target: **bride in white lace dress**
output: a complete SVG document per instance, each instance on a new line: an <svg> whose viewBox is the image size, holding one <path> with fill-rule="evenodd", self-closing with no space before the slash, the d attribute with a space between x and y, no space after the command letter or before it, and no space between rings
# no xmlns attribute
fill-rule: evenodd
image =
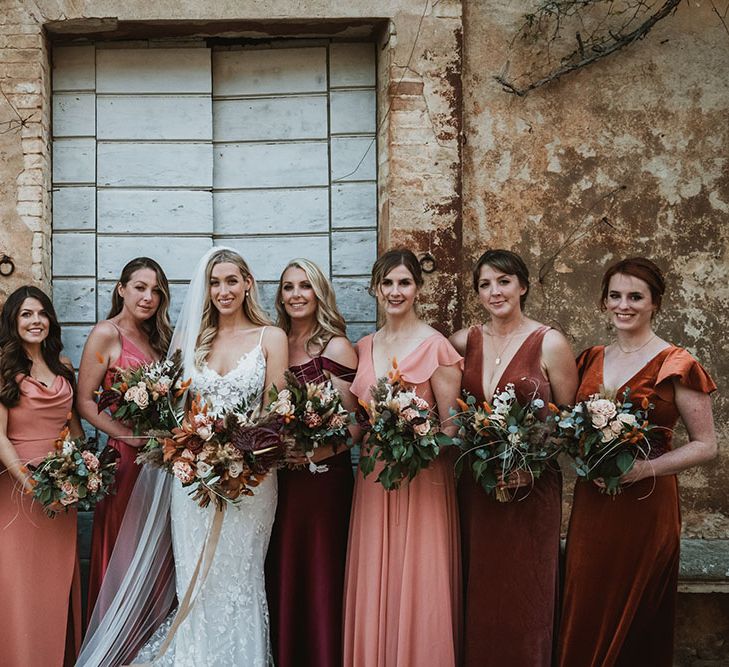
<svg viewBox="0 0 729 667"><path fill-rule="evenodd" d="M171 530L177 600L183 600L198 563L216 510L213 504L201 509L177 480L145 469L130 502L134 516L125 515L125 523L134 524L129 536L134 542L133 553L109 564L120 572L112 578L118 581L109 610L98 618L96 609L77 666L116 666L138 652L133 664L149 664L161 667L266 667L272 664L264 573L264 564L277 503L276 474L272 471L252 495L226 507L218 544L207 575L198 585L191 609L167 641L170 628L176 626L176 614L171 614L139 651L139 647L161 619L149 610L162 606L157 601L170 599L171 578L165 579L164 557L169 548L169 525ZM183 350L184 376L192 379L191 389L218 413L237 406L243 397L264 403L268 388L274 383L282 387L288 360L288 346L285 332L271 325L256 299L255 281L245 261L236 252L224 247L210 250L201 261L192 280L170 348Z"/></svg>

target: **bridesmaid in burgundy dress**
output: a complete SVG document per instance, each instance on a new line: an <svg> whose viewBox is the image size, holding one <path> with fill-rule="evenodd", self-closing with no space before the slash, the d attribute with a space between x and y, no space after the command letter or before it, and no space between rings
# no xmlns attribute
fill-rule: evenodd
<svg viewBox="0 0 729 667"><path fill-rule="evenodd" d="M652 319L660 307L665 285L661 271L652 261L638 257L622 260L609 267L602 280L601 306L608 312L617 337L613 344L590 347L579 356L580 384L576 399L583 400L605 388L620 396L629 386L631 400L638 403L645 398L653 405L647 419L658 428L651 437L651 449L648 460L639 460L623 478L622 492L615 497L601 493L602 480L577 482L567 541L564 600L559 645L559 664L564 667L610 667L614 666L669 667L673 664L673 643L681 526L677 473L713 459L717 453L710 394L717 387L707 373L688 352L661 339L652 329ZM680 417L688 433L688 443L672 449L673 429Z"/></svg>
<svg viewBox="0 0 729 667"><path fill-rule="evenodd" d="M92 539L88 599L88 617L93 610L122 521L127 504L139 472L139 467L135 462L136 450L144 441L133 437L131 429L116 421L107 413L98 411L95 392L101 386L108 388L113 381L115 369L133 367L164 357L170 340L171 330L168 314L169 300L169 288L166 276L156 261L146 257L139 257L132 260L125 266L112 294L112 305L107 319L98 323L91 332L84 348L79 371L77 404L80 415L93 426L109 436L109 444L120 452L116 477L116 493L105 498L95 509Z"/></svg>
<svg viewBox="0 0 729 667"><path fill-rule="evenodd" d="M76 538L76 509L60 512L53 520L47 517L41 505L26 495L32 492L25 463L38 463L50 452L71 414L70 431L73 438L83 435L78 417L73 413L74 373L69 360L61 356L61 331L50 299L36 287L25 285L9 295L0 315L0 600L0 624L3 634L0 662L4 667L50 666L73 665L81 638L81 600Z"/></svg>
<svg viewBox="0 0 729 667"><path fill-rule="evenodd" d="M311 473L304 457L288 462L297 467L278 471L278 506L266 562L266 582L271 622L271 637L275 664L279 667L342 667L342 608L345 562L353 482L353 474L349 450L345 447L337 452L329 448L318 448L313 457L314 462L328 466L326 472ZM291 261L282 274L276 297L278 324L288 334L290 370L302 381L321 382L329 378L341 394L344 406L351 412L356 409L356 400L350 392L350 385L356 372L357 356L345 333L345 322L338 310L332 287L317 265L305 258Z"/></svg>
<svg viewBox="0 0 729 667"><path fill-rule="evenodd" d="M502 481L512 495L511 502L499 502L475 483L468 465L464 467L458 486L463 560L464 601L464 666L471 667L514 665L536 667L547 667L551 664L558 598L559 545L561 516L561 475L556 464L535 480L522 470ZM536 398L561 404L572 404L577 386L577 372L570 346L560 333L525 316L522 311L529 289L529 270L519 256L507 250L489 250L480 257L473 272L473 287L491 319L488 323L459 331L450 338L454 346L465 357L462 387L483 402L513 383L520 404Z"/></svg>

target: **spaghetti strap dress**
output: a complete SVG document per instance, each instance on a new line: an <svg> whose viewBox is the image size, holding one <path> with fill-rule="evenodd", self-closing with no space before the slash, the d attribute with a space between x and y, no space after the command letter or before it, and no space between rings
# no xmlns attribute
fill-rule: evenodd
<svg viewBox="0 0 729 667"><path fill-rule="evenodd" d="M475 481L468 466L464 466L458 484L464 587L464 665L468 667L510 666L549 667L552 661L558 594L562 479L556 464L544 471L532 486L520 488L509 502L499 502ZM532 399L541 398L546 405L551 399L551 387L541 368L542 341L549 327L543 326L528 335L515 355L503 370L495 392L503 391L508 383L513 383L518 400L522 405ZM485 400L483 385L483 334L481 325L472 327L468 334L462 386L480 402Z"/></svg>
<svg viewBox="0 0 729 667"><path fill-rule="evenodd" d="M140 471L140 466L136 464L137 448L117 439L109 438L107 443L119 452L115 480L115 493L105 498L95 507L92 534L88 593L87 618L91 616L119 531L129 499ZM119 358L111 365L104 377L103 384L104 389L109 389L113 382L116 369L134 368L153 361L118 329L122 348Z"/></svg>
<svg viewBox="0 0 729 667"><path fill-rule="evenodd" d="M0 477L0 622L3 635L0 662L4 667L54 666L73 665L81 641L81 602L76 530L77 514L75 509L60 512L55 518L47 517L41 505L19 491L13 477L4 468ZM31 377L20 378L20 401L8 410L7 436L14 446L21 462L37 464L54 448L54 443L66 424L73 404L73 391L68 381L59 375L49 388Z"/></svg>
<svg viewBox="0 0 729 667"><path fill-rule="evenodd" d="M328 467L327 471L313 474L307 469L281 469L278 473L278 504L266 562L266 585L271 623L271 635L275 665L279 667L342 667L342 612L345 559L354 479L349 449L345 449L322 463ZM355 371L323 356L317 356L303 364L289 367L300 382L324 382L327 378L325 371L348 382L354 379Z"/></svg>
<svg viewBox="0 0 729 667"><path fill-rule="evenodd" d="M388 491L375 481L381 464L365 479L360 471L356 474L345 581L344 664L349 667L451 667L457 663L460 644L460 560L457 507L454 475L451 461L443 455L398 490ZM398 363L399 371L405 381L415 386L417 393L431 405L436 404L429 379L440 366L460 365L462 358L441 334L434 333ZM372 355L373 334L358 342L359 367L351 390L361 401L371 400L370 389L377 382Z"/></svg>
<svg viewBox="0 0 729 667"><path fill-rule="evenodd" d="M681 522L677 478L672 475L645 479L624 487L616 497L604 494L592 483L580 482L576 484L567 540L564 602L559 643L559 665L566 667L670 667L673 663L674 625L679 562ZM651 450L649 457L655 458L671 449L673 432L679 416L674 396L674 381L695 391L710 393L717 387L702 366L684 349L672 345L660 352L617 391L619 397L628 386L633 403L646 398L655 406L648 413L649 422L658 427L650 436ZM576 400L585 400L603 386L604 345L586 349L577 359L581 378Z"/></svg>

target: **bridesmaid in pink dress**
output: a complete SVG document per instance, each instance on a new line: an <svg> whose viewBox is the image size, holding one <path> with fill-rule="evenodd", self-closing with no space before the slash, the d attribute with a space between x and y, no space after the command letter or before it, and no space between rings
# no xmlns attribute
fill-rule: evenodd
<svg viewBox="0 0 729 667"><path fill-rule="evenodd" d="M84 348L79 373L77 405L80 415L92 425L109 436L109 444L120 453L116 477L116 493L106 498L95 508L91 553L88 599L88 617L93 610L129 499L139 472L139 466L135 463L137 447L144 443L142 439L132 437L132 430L113 419L107 412L98 412L95 391L101 386L108 388L112 382L116 368L134 367L158 359L164 355L168 346L171 333L168 314L169 290L167 279L162 269L153 259L139 257L130 261L124 268L112 296L112 303L108 319L98 323L91 332Z"/></svg>
<svg viewBox="0 0 729 667"><path fill-rule="evenodd" d="M2 667L50 666L73 665L80 644L81 628L81 606L76 537L76 509L61 513L53 519L46 516L42 507L27 495L32 491L25 463L39 463L53 448L54 442L71 417L71 436L82 436L80 423L73 410L74 373L69 360L60 356L61 344L60 328L51 302L40 289L25 285L8 296L0 317L0 483L0 626L3 630L3 645L0 651Z"/></svg>
<svg viewBox="0 0 729 667"><path fill-rule="evenodd" d="M355 485L345 582L344 665L351 667L452 667L457 663L460 638L460 562L456 494L452 463L447 453L396 491L388 491L375 481L379 467L365 479L358 472ZM424 280L415 254L407 250L391 250L378 259L373 268L371 286L385 315L384 327L358 342L359 367L351 391L363 401L370 400L370 390L378 378L385 375L396 358L400 373L443 418L455 404L460 387L462 358L441 334L416 317L415 300ZM452 427L444 424L444 431L450 432Z"/></svg>

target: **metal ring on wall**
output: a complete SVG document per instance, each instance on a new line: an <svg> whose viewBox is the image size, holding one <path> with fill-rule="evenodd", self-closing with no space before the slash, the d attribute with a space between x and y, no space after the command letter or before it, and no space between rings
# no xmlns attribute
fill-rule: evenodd
<svg viewBox="0 0 729 667"><path fill-rule="evenodd" d="M419 260L420 266L423 273L430 274L434 272L437 269L435 257L429 252L425 252L427 253L422 254Z"/></svg>
<svg viewBox="0 0 729 667"><path fill-rule="evenodd" d="M15 267L14 263L11 257L5 254L0 257L0 275L4 277L8 277L14 273Z"/></svg>

